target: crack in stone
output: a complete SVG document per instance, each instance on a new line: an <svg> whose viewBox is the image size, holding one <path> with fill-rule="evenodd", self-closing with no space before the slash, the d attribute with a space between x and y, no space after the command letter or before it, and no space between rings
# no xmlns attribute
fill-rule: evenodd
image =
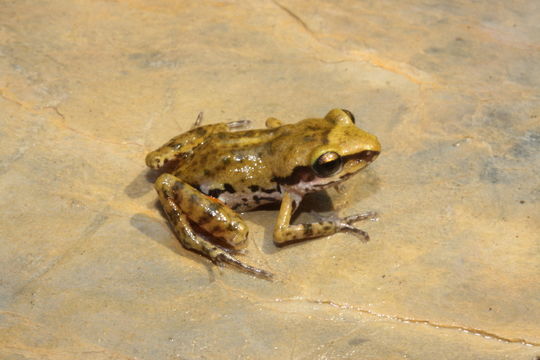
<svg viewBox="0 0 540 360"><path fill-rule="evenodd" d="M109 144L118 145L131 145L139 147L143 147L143 145L138 143L124 141L118 142L103 139L87 133L78 130L70 126L65 123L66 118L64 114L59 110L57 106L46 106L41 109L50 109L62 120L52 120L51 122L58 128L64 129L70 131L88 139Z"/></svg>
<svg viewBox="0 0 540 360"><path fill-rule="evenodd" d="M393 315L378 313L371 310L360 308L360 307L348 304L341 304L330 300L318 299L312 299L301 297L291 297L293 298L276 299L275 302L305 302L315 304L327 305L335 308L355 311L372 316L393 321L404 323L423 324L434 328L441 329L457 330L464 333L479 336L489 340L496 340L504 343L521 344L527 346L539 347L540 343L522 338L501 336L489 331L484 330L477 328L440 323L425 319L417 319Z"/></svg>
<svg viewBox="0 0 540 360"><path fill-rule="evenodd" d="M334 64L334 63L357 62L359 57L361 61L366 62L376 67L393 73L403 77L417 85L426 85L435 86L435 82L431 77L431 76L415 68L408 64L393 61L379 57L371 51L351 50L350 54L354 58L342 58L335 60L327 60L316 57L315 59L320 62ZM310 35L320 43L331 48L333 50L338 52L341 51L321 41L318 36L307 24L303 19L290 9L275 0L271 0L275 5L285 12L291 17Z"/></svg>
<svg viewBox="0 0 540 360"><path fill-rule="evenodd" d="M291 17L308 33L313 37L318 40L318 38L316 34L309 27L298 15L288 8L277 1L276 0L272 0L273 3L278 7L285 12Z"/></svg>
<svg viewBox="0 0 540 360"><path fill-rule="evenodd" d="M104 354L108 355L107 359L112 359L135 360L136 358L124 354L115 350L107 348L93 342L90 342L76 335L71 334L70 340L77 342L81 344L93 347L87 350L72 350L69 348L56 348L52 350L45 346L31 346L15 341L11 338L0 338L0 348L3 350L9 350L13 354L22 356L27 355L31 358L35 358L36 355L42 358L49 358L49 354L62 355L61 358L72 358L80 354ZM16 323L12 327L20 327L20 325L30 328L35 334L40 334L46 330L49 337L51 335L67 339L62 333L52 332L49 327L25 315L15 312L0 310L0 319L9 322L11 317L16 319ZM1 319L1 317L5 317L8 319ZM81 345L76 345L77 349Z"/></svg>
<svg viewBox="0 0 540 360"><path fill-rule="evenodd" d="M19 100L14 96L7 91L7 89L0 89L0 97L4 99L9 102L13 103L30 111L34 113L36 112L31 105L25 102Z"/></svg>
<svg viewBox="0 0 540 360"><path fill-rule="evenodd" d="M92 221L87 225L73 245L68 248L45 268L35 274L29 279L28 279L24 285L14 292L13 297L14 298L24 292L31 284L44 277L48 273L59 265L63 259L64 259L80 244L86 239L89 238L96 233L101 226L103 226L109 217L110 206L107 203L94 217Z"/></svg>
<svg viewBox="0 0 540 360"><path fill-rule="evenodd" d="M86 138L96 141L116 145L131 145L139 147L144 147L143 144L125 141L117 142L103 139L93 135L78 130L70 126L65 123L66 119L65 115L59 110L57 105L53 106L52 105L36 107L29 103L20 100L6 89L0 89L0 98L17 105L32 114L43 114L43 110L51 110L62 120L51 120L52 124L59 128L70 131Z"/></svg>

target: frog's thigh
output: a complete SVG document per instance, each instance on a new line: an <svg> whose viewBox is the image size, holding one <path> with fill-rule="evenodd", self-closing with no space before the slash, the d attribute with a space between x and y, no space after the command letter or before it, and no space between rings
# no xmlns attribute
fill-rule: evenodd
<svg viewBox="0 0 540 360"><path fill-rule="evenodd" d="M223 239L230 248L239 249L245 245L248 233L248 228L242 219L231 209L217 200L202 193L180 179L170 174L163 174L157 180L155 186L164 209L173 224L180 239L186 247L207 253L203 246L215 246L209 245L200 246L204 242L209 242L190 235L185 236L185 228L190 226L187 219L196 224L209 233L216 237ZM188 218L183 221L183 217Z"/></svg>
<svg viewBox="0 0 540 360"><path fill-rule="evenodd" d="M296 207L290 194L286 192L283 197L279 214L274 230L273 238L276 245L286 245L287 243L296 242L302 240L331 235L343 230L340 225L340 224L334 221L324 221L312 223L293 225L290 224L291 217Z"/></svg>

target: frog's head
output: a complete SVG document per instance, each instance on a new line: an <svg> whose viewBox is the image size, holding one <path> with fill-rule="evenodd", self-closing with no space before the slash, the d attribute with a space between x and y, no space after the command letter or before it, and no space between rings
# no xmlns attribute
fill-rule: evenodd
<svg viewBox="0 0 540 360"><path fill-rule="evenodd" d="M289 170L291 174L281 183L291 190L301 194L309 192L318 191L341 182L355 174L376 159L382 149L377 137L358 128L355 124L355 118L350 111L342 109L333 109L322 119L308 119L299 123L302 134L302 139L306 139L304 144L297 146L291 154L294 158L295 167Z"/></svg>

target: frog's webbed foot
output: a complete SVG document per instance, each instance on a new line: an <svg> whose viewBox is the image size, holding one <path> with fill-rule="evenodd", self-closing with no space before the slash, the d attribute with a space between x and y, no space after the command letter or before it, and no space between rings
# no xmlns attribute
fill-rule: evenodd
<svg viewBox="0 0 540 360"><path fill-rule="evenodd" d="M246 272L258 277L268 280L273 280L273 274L265 270L254 267L250 265L244 263L233 256L228 252L224 251L217 254L213 257L211 259L216 265L221 266L225 263L236 267Z"/></svg>
<svg viewBox="0 0 540 360"><path fill-rule="evenodd" d="M338 231L345 231L350 232L354 234L359 237L362 241L366 242L370 240L368 233L352 225L355 223L364 220L378 221L378 214L373 211L369 211L363 213L352 215L345 217L341 218L334 216L323 216L315 212L311 212L321 223L330 222L334 223Z"/></svg>
<svg viewBox="0 0 540 360"><path fill-rule="evenodd" d="M233 121L226 123L227 127L231 130L233 129L244 128L250 125L251 124L251 120L244 119L240 119L240 120ZM192 124L192 129L195 128L200 127L202 123L204 117L204 113L201 111L198 115L193 125Z"/></svg>
<svg viewBox="0 0 540 360"><path fill-rule="evenodd" d="M219 265L226 263L241 269L251 274L268 280L272 279L272 273L256 268L242 262L233 256L234 251L240 251L247 239L248 230L242 219L234 211L215 199L205 195L173 175L165 173L158 178L155 185L160 201L177 237L185 248L198 252L206 256L215 263ZM190 222L197 224L203 230L216 237L222 238L231 250L214 244L208 240L196 235Z"/></svg>
<svg viewBox="0 0 540 360"><path fill-rule="evenodd" d="M200 126L202 122L204 115L204 114L201 110L198 115L193 125L192 124L192 128L195 128Z"/></svg>
<svg viewBox="0 0 540 360"><path fill-rule="evenodd" d="M227 123L227 125L231 130L234 129L240 129L248 127L251 123L251 120L245 119L239 119L241 120L232 121Z"/></svg>

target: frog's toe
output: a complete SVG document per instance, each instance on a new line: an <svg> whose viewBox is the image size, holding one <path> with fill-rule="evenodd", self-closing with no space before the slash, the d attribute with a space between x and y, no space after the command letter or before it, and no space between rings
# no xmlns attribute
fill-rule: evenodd
<svg viewBox="0 0 540 360"><path fill-rule="evenodd" d="M374 211L368 211L366 212L349 216L343 218L342 221L347 223L348 224L352 224L356 222L366 220L377 221L379 220L378 213Z"/></svg>
<svg viewBox="0 0 540 360"><path fill-rule="evenodd" d="M248 273L261 278L268 280L272 280L273 274L265 270L254 267L250 265L244 263L237 259L233 256L226 252L223 252L218 254L212 259L217 265L221 266L225 263L235 266Z"/></svg>
<svg viewBox="0 0 540 360"><path fill-rule="evenodd" d="M369 234L365 231L355 227L347 223L344 223L340 224L340 230L350 232L357 236L360 240L364 242L368 242L370 239Z"/></svg>
<svg viewBox="0 0 540 360"><path fill-rule="evenodd" d="M232 121L227 123L227 125L229 128L230 129L236 129L248 127L251 123L251 120L246 119L242 119L240 120Z"/></svg>
<svg viewBox="0 0 540 360"><path fill-rule="evenodd" d="M151 152L146 156L145 161L147 166L153 169L157 169L161 168L164 164L163 158L162 158L155 152Z"/></svg>

